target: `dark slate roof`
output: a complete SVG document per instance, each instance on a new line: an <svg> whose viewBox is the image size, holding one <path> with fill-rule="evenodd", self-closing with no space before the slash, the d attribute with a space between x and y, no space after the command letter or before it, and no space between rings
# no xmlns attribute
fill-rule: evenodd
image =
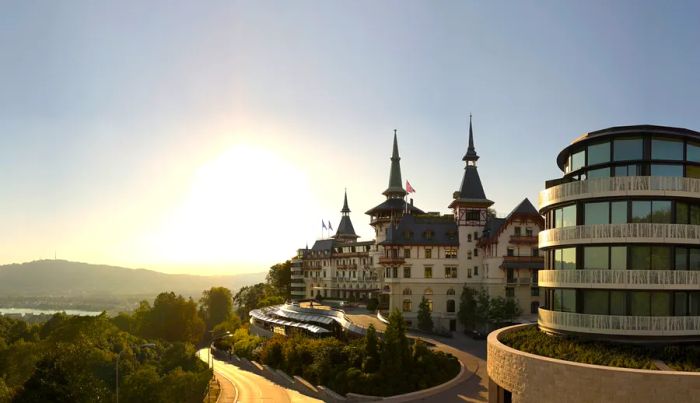
<svg viewBox="0 0 700 403"><path fill-rule="evenodd" d="M539 212L536 209L529 200L530 199L525 198L524 200L509 213L506 219L510 217L515 214L532 215L540 216Z"/></svg>
<svg viewBox="0 0 700 403"><path fill-rule="evenodd" d="M353 226L349 216L344 215L341 220L338 226L337 231L335 236L338 237L342 235L347 236L352 236L357 237Z"/></svg>
<svg viewBox="0 0 700 403"><path fill-rule="evenodd" d="M396 195L403 196L407 193L403 188L402 181L400 163L400 158L398 148L396 130L394 132L393 146L393 150L391 160L391 168L390 172L389 185L387 189L382 193L385 195Z"/></svg>
<svg viewBox="0 0 700 403"><path fill-rule="evenodd" d="M463 161L475 161L479 159L479 157L476 152L475 149L473 139L473 135L471 115L470 116L469 127L469 131L468 148L467 152L463 158Z"/></svg>
<svg viewBox="0 0 700 403"><path fill-rule="evenodd" d="M444 216L420 216L407 215L403 216L396 227L391 226L387 229L386 240L380 245L439 245L458 246L459 244L457 226L452 215ZM426 231L432 231L432 237L426 237Z"/></svg>
<svg viewBox="0 0 700 403"><path fill-rule="evenodd" d="M460 189L460 199L470 199L481 200L486 199L485 192L484 192L476 166L470 165L465 167L465 171Z"/></svg>
<svg viewBox="0 0 700 403"><path fill-rule="evenodd" d="M343 207L341 211L341 213L350 213L351 211L349 208L347 198L347 191L345 191L344 198L344 202Z"/></svg>
<svg viewBox="0 0 700 403"><path fill-rule="evenodd" d="M502 218L488 217L486 223L484 227L483 234L484 237L488 238L498 233L500 229L506 221L506 219Z"/></svg>
<svg viewBox="0 0 700 403"><path fill-rule="evenodd" d="M382 212L389 212L393 211L398 212L404 212L407 203L401 198L389 198L380 204L367 211L365 214L372 215ZM409 209L412 214L423 214L424 212L418 208L409 204Z"/></svg>
<svg viewBox="0 0 700 403"><path fill-rule="evenodd" d="M323 239L321 240L316 240L314 244L311 249L313 251L331 251L333 247L334 243L334 239Z"/></svg>

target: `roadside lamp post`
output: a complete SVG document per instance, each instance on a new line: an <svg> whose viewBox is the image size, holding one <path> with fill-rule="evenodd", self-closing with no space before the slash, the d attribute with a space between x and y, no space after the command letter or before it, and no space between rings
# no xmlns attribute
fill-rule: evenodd
<svg viewBox="0 0 700 403"><path fill-rule="evenodd" d="M120 358L125 349L124 349L119 352L119 353L116 360L115 370L116 376L116 402L119 403L119 364ZM137 347L139 348L155 348L156 345L153 343L146 343L139 346Z"/></svg>
<svg viewBox="0 0 700 403"><path fill-rule="evenodd" d="M213 348L213 344L218 340L231 337L234 336L228 331L226 331L226 332L212 339L211 344L210 342L209 356L211 360L211 366L213 372L214 370L214 365Z"/></svg>

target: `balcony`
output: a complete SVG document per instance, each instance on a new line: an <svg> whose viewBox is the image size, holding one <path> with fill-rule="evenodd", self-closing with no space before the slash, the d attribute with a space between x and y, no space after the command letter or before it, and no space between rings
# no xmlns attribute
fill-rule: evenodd
<svg viewBox="0 0 700 403"><path fill-rule="evenodd" d="M551 205L575 200L600 197L619 196L638 196L642 195L655 196L667 196L697 198L698 193L700 193L700 179L680 177L632 176L628 177L617 177L593 179L567 183L555 186L540 192L539 197L539 208L543 209Z"/></svg>
<svg viewBox="0 0 700 403"><path fill-rule="evenodd" d="M528 244L535 245L537 244L538 240L537 236L533 235L527 236L529 235L512 235L510 238L510 243L513 244Z"/></svg>
<svg viewBox="0 0 700 403"><path fill-rule="evenodd" d="M392 265L390 266L396 265L400 265L404 264L405 260L404 258L400 257L388 257L384 256L386 257L380 257L378 260L380 265Z"/></svg>
<svg viewBox="0 0 700 403"><path fill-rule="evenodd" d="M700 225L647 223L627 223L623 224L602 224L575 226L547 230L539 232L539 248L551 247L560 245L596 243L668 243L697 245L700 238Z"/></svg>
<svg viewBox="0 0 700 403"><path fill-rule="evenodd" d="M606 335L645 336L659 337L678 336L700 336L700 316L630 316L598 315L551 311L539 307L538 314L538 325L545 330Z"/></svg>
<svg viewBox="0 0 700 403"><path fill-rule="evenodd" d="M521 285L520 286L526 285L528 286L533 285L532 280L530 277L520 277L518 278L507 278L506 281L506 285L511 286Z"/></svg>
<svg viewBox="0 0 700 403"><path fill-rule="evenodd" d="M344 265L339 265L335 268L342 270L354 270L358 268L358 265L356 264L348 264Z"/></svg>
<svg viewBox="0 0 700 403"><path fill-rule="evenodd" d="M696 271L666 270L540 270L539 275L539 285L543 287L576 288L613 289L662 290L700 290L700 272Z"/></svg>

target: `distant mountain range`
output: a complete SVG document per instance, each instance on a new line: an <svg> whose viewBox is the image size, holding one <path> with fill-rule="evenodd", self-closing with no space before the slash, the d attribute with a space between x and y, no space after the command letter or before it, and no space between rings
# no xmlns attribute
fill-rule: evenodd
<svg viewBox="0 0 700 403"><path fill-rule="evenodd" d="M187 296L193 296L196 300L204 290L216 286L224 286L234 291L242 287L265 281L266 272L221 276L206 276L179 274L169 274L143 269L133 269L104 265L99 265L59 260L41 260L20 264L0 265L0 295L6 297L21 296L68 297L154 295L168 290Z"/></svg>

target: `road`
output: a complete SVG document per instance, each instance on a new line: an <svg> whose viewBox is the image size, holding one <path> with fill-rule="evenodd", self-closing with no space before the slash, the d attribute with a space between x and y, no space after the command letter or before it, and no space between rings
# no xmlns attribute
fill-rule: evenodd
<svg viewBox="0 0 700 403"><path fill-rule="evenodd" d="M222 383L222 389L223 395L219 402L265 402L284 403L291 402L295 403L308 402L321 402L321 401L304 395L294 390L286 388L263 377L221 360L215 359L214 367L216 374L231 382L233 388L229 387ZM209 354L209 349L202 349L198 351L198 355L203 361L208 362Z"/></svg>
<svg viewBox="0 0 700 403"><path fill-rule="evenodd" d="M420 338L435 345L434 349L449 353L455 356L467 369L468 375L463 376L463 380L446 390L422 399L416 399L415 401L476 403L477 402L488 402L488 379L486 363L486 340L474 340L458 332L453 333L453 338L445 338L432 336L428 337L422 334L414 333L409 331L409 336ZM371 322L379 332L383 332L386 326L364 308L345 308L346 314L351 321L359 326L367 327Z"/></svg>

